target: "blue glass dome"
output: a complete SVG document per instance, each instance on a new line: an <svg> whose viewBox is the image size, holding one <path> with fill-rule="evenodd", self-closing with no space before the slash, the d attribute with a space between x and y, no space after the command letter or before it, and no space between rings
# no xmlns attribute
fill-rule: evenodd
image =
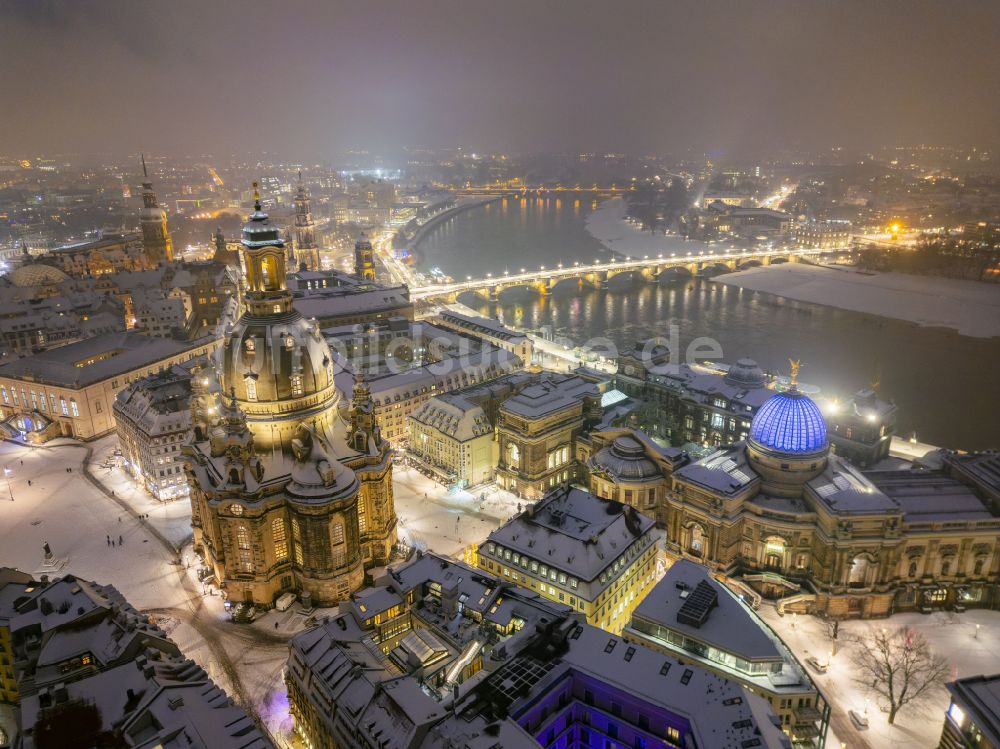
<svg viewBox="0 0 1000 749"><path fill-rule="evenodd" d="M819 408L812 400L797 390L777 393L766 401L754 417L750 429L750 439L763 448L782 453L800 454L815 453L826 449L828 445L826 424Z"/></svg>

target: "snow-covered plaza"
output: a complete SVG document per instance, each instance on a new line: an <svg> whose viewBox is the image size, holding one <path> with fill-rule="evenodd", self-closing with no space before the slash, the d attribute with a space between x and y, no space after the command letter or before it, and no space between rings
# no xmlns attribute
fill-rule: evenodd
<svg viewBox="0 0 1000 749"><path fill-rule="evenodd" d="M917 749L938 747L949 698L943 684L934 690L932 696L925 703L904 707L898 714L894 725L890 726L874 695L870 694L855 681L858 671L852 662L852 650L860 646L851 639L861 635L869 628L907 628L922 633L935 653L945 656L951 666L951 678L1000 672L1000 612L984 610L969 610L963 613L939 612L933 614L901 613L887 619L843 621L839 626L837 654L830 659L832 642L826 622L813 616L778 615L774 607L764 604L758 612L784 641L802 663L811 656L829 665L825 674L809 673L832 706L831 731L826 747L837 749L842 743L851 749ZM867 709L868 730L857 731L847 714L851 710L863 715Z"/></svg>

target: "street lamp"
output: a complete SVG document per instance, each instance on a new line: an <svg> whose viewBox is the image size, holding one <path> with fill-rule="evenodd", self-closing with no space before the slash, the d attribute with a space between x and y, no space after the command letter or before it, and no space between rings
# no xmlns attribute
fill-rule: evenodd
<svg viewBox="0 0 1000 749"><path fill-rule="evenodd" d="M7 484L10 497L10 501L14 502L14 497L10 480L11 473L11 469L7 466L4 467L4 472Z"/></svg>

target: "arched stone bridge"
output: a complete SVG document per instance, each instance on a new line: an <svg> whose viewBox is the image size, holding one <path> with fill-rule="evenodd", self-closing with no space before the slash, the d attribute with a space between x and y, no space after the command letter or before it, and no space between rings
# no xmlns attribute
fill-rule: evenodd
<svg viewBox="0 0 1000 749"><path fill-rule="evenodd" d="M797 262L805 258L840 252L848 252L848 247L841 250L813 248L797 248L783 250L767 250L727 251L710 254L679 254L596 262L591 264L576 262L570 265L561 264L557 267L519 273L513 273L410 288L411 298L415 300L438 300L450 303L456 302L459 295L468 292L475 292L495 300L503 291L514 288L532 289L541 295L548 295L557 285L574 280L580 287L605 288L612 278L629 273L633 279L640 277L649 282L658 282L667 271L693 276L715 268L720 271L732 271L781 262Z"/></svg>

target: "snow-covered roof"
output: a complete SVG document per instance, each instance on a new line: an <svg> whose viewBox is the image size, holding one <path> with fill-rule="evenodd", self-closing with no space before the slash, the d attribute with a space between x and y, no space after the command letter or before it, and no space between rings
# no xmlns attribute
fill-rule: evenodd
<svg viewBox="0 0 1000 749"><path fill-rule="evenodd" d="M643 546L653 542L652 529L655 521L616 501L599 497L581 489L570 487L561 487L552 491L536 503L491 533L478 550L481 556L503 560L501 549L508 549L579 579L588 589L579 591L579 595L589 600L596 596L599 590L614 581L601 579L603 574L636 543ZM493 554L487 550L492 543L500 547Z"/></svg>

